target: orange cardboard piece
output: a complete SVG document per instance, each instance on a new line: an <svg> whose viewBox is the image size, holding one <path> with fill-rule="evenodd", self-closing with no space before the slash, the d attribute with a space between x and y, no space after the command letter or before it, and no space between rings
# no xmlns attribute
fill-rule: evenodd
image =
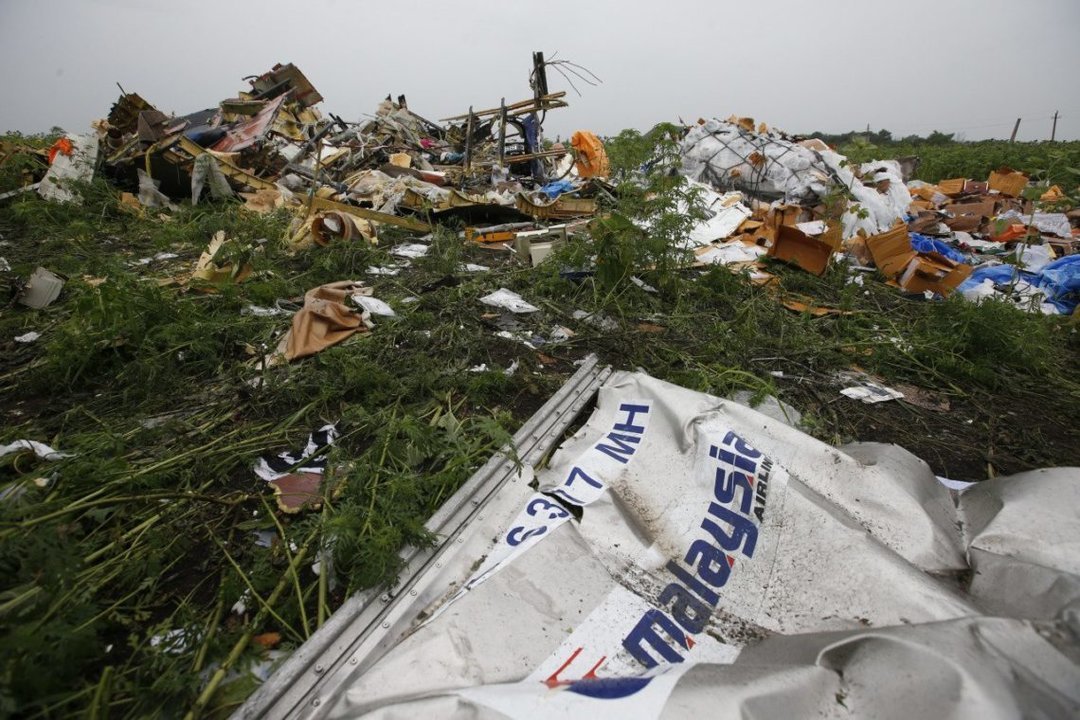
<svg viewBox="0 0 1080 720"><path fill-rule="evenodd" d="M908 229L905 225L898 225L888 231L866 238L865 243L876 266L888 277L892 278L898 276L909 264L916 254L911 246Z"/></svg>
<svg viewBox="0 0 1080 720"><path fill-rule="evenodd" d="M769 249L768 254L780 260L794 264L811 273L818 275L824 274L831 257L840 244L840 227L829 228L823 235L815 237L808 236L797 228L789 225L782 225L777 232L776 240Z"/></svg>
<svg viewBox="0 0 1080 720"><path fill-rule="evenodd" d="M945 209L955 216L944 221L950 229L969 232L978 229L986 219L994 216L995 203L992 199L980 202L950 204Z"/></svg>
<svg viewBox="0 0 1080 720"><path fill-rule="evenodd" d="M926 253L915 256L897 280L902 289L911 293L922 293L928 290L944 296L948 295L973 272L971 265L956 263L937 253Z"/></svg>
<svg viewBox="0 0 1080 720"><path fill-rule="evenodd" d="M917 217L911 220L908 224L909 230L913 232L925 233L934 231L941 222L941 219L936 211L924 211L917 214Z"/></svg>
<svg viewBox="0 0 1080 720"><path fill-rule="evenodd" d="M964 193L964 189L967 179L963 178L954 178L940 181L938 186L942 194L949 196L957 196Z"/></svg>
<svg viewBox="0 0 1080 720"><path fill-rule="evenodd" d="M909 210L916 213L927 211L932 211L935 209L935 205L929 200L913 199L909 206Z"/></svg>
<svg viewBox="0 0 1080 720"><path fill-rule="evenodd" d="M1001 194L1013 197L1019 197L1027 185L1029 178L1024 174L1007 167L1003 167L995 171L991 172L988 182L990 189L1000 192Z"/></svg>
<svg viewBox="0 0 1080 720"><path fill-rule="evenodd" d="M809 219L809 213L805 208L795 205L778 205L770 209L764 220L765 224L775 229L777 229L784 225L794 226L798 223Z"/></svg>
<svg viewBox="0 0 1080 720"><path fill-rule="evenodd" d="M988 192L989 187L987 182L983 181L967 180L964 185L963 190L965 194L984 194Z"/></svg>
<svg viewBox="0 0 1080 720"><path fill-rule="evenodd" d="M945 194L938 185L922 185L910 191L912 195L917 197L924 201L933 202L936 196Z"/></svg>
<svg viewBox="0 0 1080 720"><path fill-rule="evenodd" d="M1049 203L1056 202L1065 199L1065 195L1058 185L1053 185L1045 192L1040 197L1040 201Z"/></svg>
<svg viewBox="0 0 1080 720"><path fill-rule="evenodd" d="M800 313L805 312L814 317L823 317L827 315L848 315L853 314L853 311L847 311L835 308L814 305L811 298L804 297L796 300L796 296L789 296L782 299L782 305L789 310Z"/></svg>

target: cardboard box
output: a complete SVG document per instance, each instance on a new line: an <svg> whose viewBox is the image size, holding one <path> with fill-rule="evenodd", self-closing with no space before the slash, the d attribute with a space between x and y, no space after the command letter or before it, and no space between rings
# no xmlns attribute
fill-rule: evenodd
<svg viewBox="0 0 1080 720"><path fill-rule="evenodd" d="M948 295L972 273L973 269L970 265L954 262L946 257L937 253L922 253L911 259L897 280L902 289L911 293L922 293L928 290L943 296Z"/></svg>
<svg viewBox="0 0 1080 720"><path fill-rule="evenodd" d="M839 227L832 227L820 236L810 237L795 227L784 224L778 229L775 241L767 253L773 257L797 265L807 271L817 275L823 275L831 257L840 244L841 232Z"/></svg>
<svg viewBox="0 0 1080 720"><path fill-rule="evenodd" d="M936 232L938 227L941 223L941 219L937 213L932 211L924 211L918 213L918 215L908 223L908 228L911 232L926 233L932 233Z"/></svg>
<svg viewBox="0 0 1080 720"><path fill-rule="evenodd" d="M867 237L865 243L876 266L888 277L892 278L901 274L917 254L911 246L907 225L898 225L890 230L880 234Z"/></svg>
<svg viewBox="0 0 1080 720"><path fill-rule="evenodd" d="M953 179L943 180L938 183L938 187L943 194L950 196L957 196L964 193L964 189L967 179L963 178L955 178Z"/></svg>
<svg viewBox="0 0 1080 720"><path fill-rule="evenodd" d="M988 181L989 189L997 191L1004 195L1015 197L1019 197L1027 186L1029 178L1024 174L1007 167L1004 167L992 172Z"/></svg>
<svg viewBox="0 0 1080 720"><path fill-rule="evenodd" d="M945 209L955 216L944 221L950 229L968 232L976 231L982 226L986 219L995 216L995 203L992 199L980 202L950 204Z"/></svg>
<svg viewBox="0 0 1080 720"><path fill-rule="evenodd" d="M785 225L793 226L802 221L809 220L809 212L803 207L796 205L777 205L771 209L765 219L765 224L777 229Z"/></svg>
<svg viewBox="0 0 1080 720"><path fill-rule="evenodd" d="M983 181L967 180L964 186L964 194L983 194L987 193L989 188L988 183Z"/></svg>

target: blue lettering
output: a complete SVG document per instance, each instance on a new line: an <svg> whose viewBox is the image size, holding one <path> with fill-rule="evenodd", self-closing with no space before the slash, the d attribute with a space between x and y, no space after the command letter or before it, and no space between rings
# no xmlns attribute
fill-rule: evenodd
<svg viewBox="0 0 1080 720"><path fill-rule="evenodd" d="M718 594L710 589L696 577L692 575L674 561L669 561L666 566L669 572L670 572L690 589L698 594L705 602L714 607L718 604L719 598ZM687 554L686 561L691 563L692 553L694 549L692 544L690 553ZM705 544L708 548L713 549L712 546L704 541L696 541Z"/></svg>
<svg viewBox="0 0 1080 720"><path fill-rule="evenodd" d="M673 602L670 612L673 618L685 632L692 635L700 633L705 627L711 614L712 608L693 596L688 589L677 583L670 583L661 593L658 599L660 606Z"/></svg>
<svg viewBox="0 0 1080 720"><path fill-rule="evenodd" d="M714 538L720 547L731 552L739 550L747 557L751 557L754 551L757 535L757 528L751 520L734 512L723 506L716 503L710 503L709 513L720 520L732 526L732 532L730 536L708 518L703 519L701 527L709 532Z"/></svg>
<svg viewBox="0 0 1080 720"><path fill-rule="evenodd" d="M526 531L523 525L510 529L506 537L507 544L514 547L520 544L530 537L539 536L546 532L547 527L538 527Z"/></svg>
<svg viewBox="0 0 1080 720"><path fill-rule="evenodd" d="M548 520L554 520L570 516L569 512L557 504L542 498L535 498L527 505L526 510L530 516L536 516L538 510L548 510L552 511L548 515Z"/></svg>
<svg viewBox="0 0 1080 720"><path fill-rule="evenodd" d="M640 442L641 438L627 435L619 435L613 432L607 435L607 439L615 443L614 446L599 444L596 445L596 450L613 458L625 465L637 449L632 446Z"/></svg>
<svg viewBox="0 0 1080 720"><path fill-rule="evenodd" d="M697 576L713 587L720 588L724 586L730 577L731 567L727 555L708 541L699 539L692 543L685 557L685 561L692 566L696 567Z"/></svg>
<svg viewBox="0 0 1080 720"><path fill-rule="evenodd" d="M647 642L664 660L673 663L684 661L682 656L664 640L653 626L657 626L684 649L689 651L689 646L684 632L660 610L650 609L643 616L622 642L623 647L639 662L647 668L654 668L658 663L643 647Z"/></svg>
<svg viewBox="0 0 1080 720"><path fill-rule="evenodd" d="M749 477L740 472L733 471L725 473L723 469L717 468L715 472L714 497L720 502L727 504L731 503L737 488L741 487L745 490L741 493L740 510L744 515L748 514L754 493Z"/></svg>
<svg viewBox="0 0 1080 720"><path fill-rule="evenodd" d="M563 485L568 487L578 478L582 479L588 484L596 488L601 489L604 487L602 483L592 478L579 467L575 466L571 470Z"/></svg>
<svg viewBox="0 0 1080 720"><path fill-rule="evenodd" d="M628 417L624 423L618 423L613 426L613 430L632 433L641 434L645 433L645 427L633 424L636 414L648 414L650 410L649 406L628 403L624 403L619 406L619 411L627 413Z"/></svg>

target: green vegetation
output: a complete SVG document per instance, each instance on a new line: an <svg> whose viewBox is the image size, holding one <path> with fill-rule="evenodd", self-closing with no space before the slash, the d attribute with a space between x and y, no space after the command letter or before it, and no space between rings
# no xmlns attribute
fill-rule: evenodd
<svg viewBox="0 0 1080 720"><path fill-rule="evenodd" d="M43 441L73 456L50 463L21 452L0 459L0 714L30 718L181 716L194 707L209 717L223 717L255 687L247 668L270 657L255 637L278 632L285 652L301 644L351 592L394 578L402 545L432 542L422 523L576 370L572 362L593 351L618 368L639 368L672 382L723 396L738 389L775 394L804 412L808 431L827 441L876 440L904 444L950 478L975 479L1047 465L1080 464L1080 334L1074 319L1029 315L1002 303L913 302L878 281L852 284L839 266L820 278L777 264L780 288L761 288L722 268L686 269L672 243L684 230L694 197L661 171L641 183L624 185L610 217L536 270L488 250L463 245L449 229L434 234L431 253L397 276L364 276L367 266L390 264L389 247L406 236L383 229L379 246L341 244L288 253L289 214L254 215L234 203L188 207L163 216L126 213L115 190L100 180L83 189L84 205L61 207L28 195L0 204L0 253L12 266L5 283L42 265L71 278L57 303L39 312L11 304L0 313L0 444L21 438ZM290 318L244 314L247 305L270 306L325 282L364 277L400 316L376 318L374 330L287 366L262 370L258 359L273 347ZM342 435L332 450L321 510L285 516L252 468L258 456L303 446L310 430L335 421ZM189 271L216 231L224 231L254 266L250 279L211 287L159 282ZM931 394L948 412L902 403L867 406L839 397L834 373L856 367ZM623 169L665 158L664 131L614 146L612 160ZM494 334L511 322L543 335L558 323L577 333L567 343L530 348ZM513 319L477 302L499 286L516 290L542 312ZM847 313L818 318L788 310L778 300L791 292ZM578 308L611 320L607 325L572 319ZM490 273L462 273L461 261L494 266ZM595 256L597 273L583 278L563 271L587 266ZM15 343L12 338L32 330L43 334L35 344ZM629 221L645 219L654 230L645 234ZM658 290L650 293L630 280L635 275ZM166 251L179 257L139 262Z"/></svg>

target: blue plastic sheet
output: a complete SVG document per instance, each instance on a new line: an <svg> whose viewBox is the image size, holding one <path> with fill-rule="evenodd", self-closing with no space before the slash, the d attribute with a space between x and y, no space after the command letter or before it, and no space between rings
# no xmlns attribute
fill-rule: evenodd
<svg viewBox="0 0 1080 720"><path fill-rule="evenodd" d="M1046 266L1038 273L1039 279L1038 286L1047 292L1047 301L1055 305L1062 314L1071 314L1075 311L1080 300L1080 255L1070 255L1055 261Z"/></svg>
<svg viewBox="0 0 1080 720"><path fill-rule="evenodd" d="M961 293L971 289L989 279L996 286L1008 285L1019 277L1044 291L1047 302L1053 304L1061 314L1072 314L1080 303L1080 255L1072 255L1057 260L1049 264L1037 273L1022 271L1011 265L1000 265L976 268L972 273L957 289Z"/></svg>
<svg viewBox="0 0 1080 720"><path fill-rule="evenodd" d="M955 262L962 263L967 262L967 257L961 252L949 244L941 240L916 233L909 233L910 241L913 249L921 253L935 252L946 257Z"/></svg>
<svg viewBox="0 0 1080 720"><path fill-rule="evenodd" d="M571 192L575 190L573 183L567 180L560 180L549 183L539 189L550 198L555 199L561 194Z"/></svg>

